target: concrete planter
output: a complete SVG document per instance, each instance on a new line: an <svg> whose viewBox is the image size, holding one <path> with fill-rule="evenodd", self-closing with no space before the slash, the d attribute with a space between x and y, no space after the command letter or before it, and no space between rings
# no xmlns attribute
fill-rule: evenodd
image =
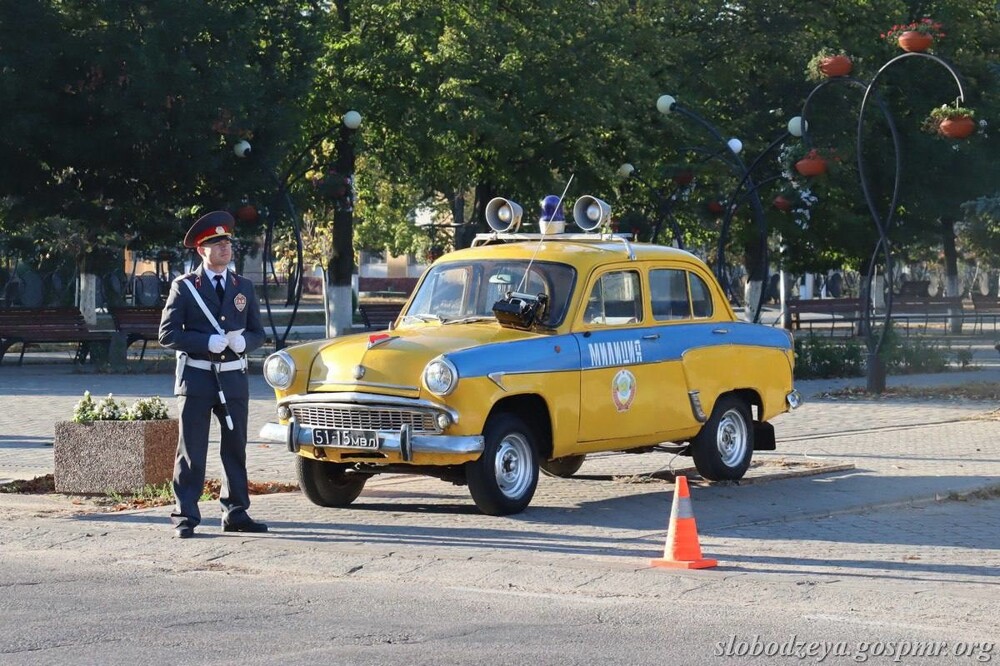
<svg viewBox="0 0 1000 666"><path fill-rule="evenodd" d="M55 488L57 492L85 494L128 493L138 492L146 485L160 484L171 480L178 437L178 419L144 421L97 421L86 424L67 421L57 423L55 428L54 451L55 465L54 470Z"/></svg>

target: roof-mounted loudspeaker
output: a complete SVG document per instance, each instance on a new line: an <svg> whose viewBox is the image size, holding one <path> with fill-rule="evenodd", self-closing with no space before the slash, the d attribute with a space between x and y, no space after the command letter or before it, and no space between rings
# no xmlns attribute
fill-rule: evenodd
<svg viewBox="0 0 1000 666"><path fill-rule="evenodd" d="M491 229L497 232L516 232L520 224L523 211L521 206L517 203L501 197L496 197L489 201L486 207L485 214L486 219Z"/></svg>
<svg viewBox="0 0 1000 666"><path fill-rule="evenodd" d="M573 209L573 214L574 220L578 227L586 231L592 231L606 225L610 220L611 210L610 205L598 198L588 195L583 195L576 202Z"/></svg>

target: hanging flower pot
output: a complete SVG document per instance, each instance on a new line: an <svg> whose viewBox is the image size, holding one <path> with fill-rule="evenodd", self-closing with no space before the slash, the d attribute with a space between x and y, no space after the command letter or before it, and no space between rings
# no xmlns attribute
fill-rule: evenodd
<svg viewBox="0 0 1000 666"><path fill-rule="evenodd" d="M825 158L817 155L810 155L795 162L795 169L800 175L810 177L825 174L827 170L827 162Z"/></svg>
<svg viewBox="0 0 1000 666"><path fill-rule="evenodd" d="M782 195L778 195L773 199L772 204L776 209L781 211L786 212L790 211L793 203Z"/></svg>
<svg viewBox="0 0 1000 666"><path fill-rule="evenodd" d="M916 31L906 31L901 34L897 40L899 47L905 51L910 52L924 52L933 44L933 37L929 34Z"/></svg>
<svg viewBox="0 0 1000 666"><path fill-rule="evenodd" d="M922 129L931 133L935 132L944 137L954 139L965 139L976 131L975 110L961 106L957 100L953 105L946 104L932 109L922 124Z"/></svg>
<svg viewBox="0 0 1000 666"><path fill-rule="evenodd" d="M961 116L942 120L938 126L938 132L943 136L954 139L963 139L968 137L975 132L976 126L975 122L970 116Z"/></svg>
<svg viewBox="0 0 1000 666"><path fill-rule="evenodd" d="M851 59L844 55L835 55L821 59L819 64L819 68L823 75L827 77L839 77L846 76L851 73L853 66Z"/></svg>

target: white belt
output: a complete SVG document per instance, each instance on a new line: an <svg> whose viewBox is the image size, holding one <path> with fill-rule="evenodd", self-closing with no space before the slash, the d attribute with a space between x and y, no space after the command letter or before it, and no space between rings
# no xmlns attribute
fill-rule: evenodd
<svg viewBox="0 0 1000 666"><path fill-rule="evenodd" d="M245 371L248 366L246 357L242 357L237 360L225 362L214 363L210 361L194 359L188 358L186 362L187 366L205 370L212 370L214 366L219 372L234 371Z"/></svg>

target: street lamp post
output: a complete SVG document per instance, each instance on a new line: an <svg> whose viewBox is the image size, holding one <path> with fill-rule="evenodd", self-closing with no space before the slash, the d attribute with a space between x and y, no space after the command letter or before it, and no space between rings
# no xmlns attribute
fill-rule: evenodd
<svg viewBox="0 0 1000 666"><path fill-rule="evenodd" d="M923 52L907 52L893 58L881 66L866 87L858 115L856 135L856 146L859 181L870 214L879 234L879 238L871 258L862 295L861 309L868 353L867 362L867 391L871 393L883 393L886 386L886 368L880 354L880 349L891 323L892 309L892 284L893 260L888 232L898 205L898 198L902 168L902 160L898 136L887 109L879 100L884 112L890 119L890 126L893 132L896 171L893 189L885 218L881 216L872 194L864 159L864 117L869 102L874 96L875 85L886 70L908 58L914 57L927 59L945 68L952 76L958 89L958 101L964 101L964 93L959 76L952 66L939 57ZM871 285L880 249L885 256L886 304L881 331L876 335L872 326Z"/></svg>
<svg viewBox="0 0 1000 666"><path fill-rule="evenodd" d="M657 218L649 242L655 242L665 220L669 223L674 237L674 243L677 248L684 249L682 232L672 212L672 206L681 187L676 187L672 193L667 197L660 188L652 185L640 176L637 169L631 163L623 163L619 168L617 174L622 180L633 179L637 181L653 194L657 205Z"/></svg>
<svg viewBox="0 0 1000 666"><path fill-rule="evenodd" d="M295 281L290 303L292 310L283 333L279 334L275 324L266 284L263 290L266 316L273 333L276 351L285 347L301 301L304 261L300 218L291 195L289 187L301 170L299 164L331 134L338 130L336 169L338 173L348 174L346 195L337 204L334 219L334 256L330 262L330 269L339 271L333 279L333 304L328 300L324 305L326 312L326 332L328 336L349 332L353 315L351 280L353 268L353 177L355 158L351 137L361 124L361 114L352 110L344 114L340 123L333 125L313 138L307 146L292 160L283 174L271 173L277 186L277 196L285 205L291 224L296 245L295 260L292 271ZM272 254L275 218L271 217L268 221L262 250L263 272L266 277ZM248 158L252 153L252 146L247 140L241 140L232 147L237 157ZM343 295L338 292L344 271L346 274L346 305L342 304ZM334 316L338 317L337 324L331 325ZM346 272L342 264L346 260Z"/></svg>
<svg viewBox="0 0 1000 666"><path fill-rule="evenodd" d="M751 267L750 290L747 300L747 312L749 320L759 322L766 295L765 286L769 271L768 252L768 231L763 207L759 194L759 187L773 178L758 184L753 180L753 172L765 156L790 135L800 135L805 123L799 116L788 122L787 131L767 147L748 167L740 156L744 144L737 138L727 139L708 121L693 111L681 105L670 95L661 95L656 102L657 110L664 115L678 113L698 123L720 144L725 147L726 160L741 179L729 198L719 238L715 273L723 284L729 284L725 266L725 252L732 220L739 203L749 200L751 212L758 230L757 263ZM745 195L740 198L740 192L745 188Z"/></svg>

